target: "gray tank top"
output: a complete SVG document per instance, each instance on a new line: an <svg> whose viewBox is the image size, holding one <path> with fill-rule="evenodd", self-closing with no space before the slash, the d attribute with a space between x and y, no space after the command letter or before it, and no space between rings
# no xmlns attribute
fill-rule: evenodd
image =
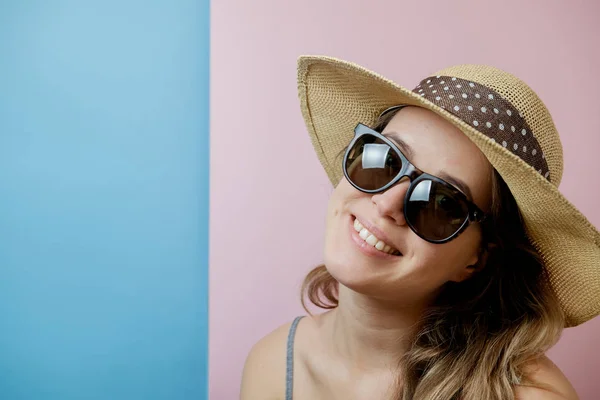
<svg viewBox="0 0 600 400"><path fill-rule="evenodd" d="M287 345L286 377L286 391L285 400L292 400L293 390L293 375L294 347L294 343L295 335L298 323L304 316L300 316L295 318L291 325L288 336Z"/></svg>

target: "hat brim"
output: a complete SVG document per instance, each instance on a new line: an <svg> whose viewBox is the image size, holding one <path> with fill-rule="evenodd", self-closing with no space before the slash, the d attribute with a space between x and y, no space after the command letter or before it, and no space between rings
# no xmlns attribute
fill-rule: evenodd
<svg viewBox="0 0 600 400"><path fill-rule="evenodd" d="M298 87L302 113L315 151L333 186L337 185L343 176L341 159L344 150L352 138L355 126L359 122L372 126L382 111L395 105L411 105L428 109L443 117L467 135L483 153L507 183L522 213L529 238L542 257L550 277L551 283L558 297L566 317L566 327L578 325L600 314L600 233L558 190L556 186L547 180L521 159L511 152L457 117L408 89L358 65L330 57L314 56L303 56L298 59Z"/></svg>

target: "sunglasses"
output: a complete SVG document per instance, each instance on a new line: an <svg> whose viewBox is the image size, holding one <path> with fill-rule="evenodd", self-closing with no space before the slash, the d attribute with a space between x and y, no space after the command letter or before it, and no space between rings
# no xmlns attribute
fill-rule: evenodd
<svg viewBox="0 0 600 400"><path fill-rule="evenodd" d="M362 124L358 124L355 129L355 135L345 153L343 164L343 171L347 180L359 191L372 194L384 192L400 181L404 177L409 177L410 185L405 195L403 211L406 222L413 232L426 241L433 243L445 243L455 238L466 229L471 222L482 222L485 218L485 213L472 203L462 191L440 178L423 172L413 165L393 142L380 133Z"/></svg>

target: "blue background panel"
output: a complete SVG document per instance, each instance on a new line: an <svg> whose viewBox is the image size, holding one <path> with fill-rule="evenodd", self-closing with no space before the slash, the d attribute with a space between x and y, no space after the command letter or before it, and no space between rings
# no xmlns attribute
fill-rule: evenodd
<svg viewBox="0 0 600 400"><path fill-rule="evenodd" d="M209 5L205 0L150 1L67 1L0 1L0 399L206 399L207 370L208 186L208 103Z"/></svg>

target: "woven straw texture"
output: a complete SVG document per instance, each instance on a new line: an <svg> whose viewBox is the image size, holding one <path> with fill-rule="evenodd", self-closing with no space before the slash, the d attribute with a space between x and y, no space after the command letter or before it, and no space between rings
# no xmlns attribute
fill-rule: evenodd
<svg viewBox="0 0 600 400"><path fill-rule="evenodd" d="M475 127L418 94L358 65L330 57L304 56L298 59L298 88L301 108L310 137L318 157L333 184L337 186L342 176L341 161L344 150L352 138L354 128L358 122L372 126L382 111L392 106L403 104L423 107L438 114L460 129L476 144L507 183L521 210L529 237L541 255L566 316L566 327L576 326L600 314L600 234L594 227L557 189L563 170L562 147L559 136L548 110L536 94L524 82L509 74L493 67L477 65L461 65L445 69L433 75L461 78L489 88L500 95L522 115L540 146L550 171L548 180L515 154L479 131Z"/></svg>

